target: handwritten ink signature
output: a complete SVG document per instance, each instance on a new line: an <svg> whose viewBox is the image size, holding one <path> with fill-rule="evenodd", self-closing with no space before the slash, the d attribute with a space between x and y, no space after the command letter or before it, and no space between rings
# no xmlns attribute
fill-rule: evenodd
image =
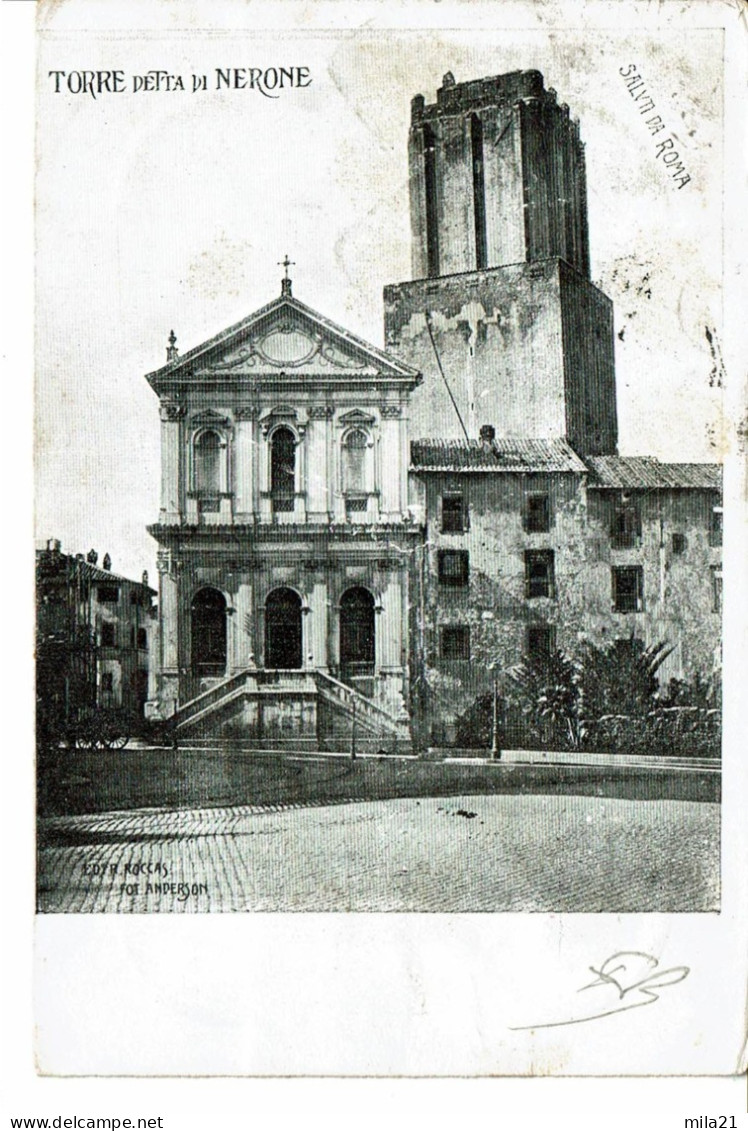
<svg viewBox="0 0 748 1131"><path fill-rule="evenodd" d="M685 966L678 966L663 970L659 968L659 960L648 954L636 951L621 951L615 953L603 962L599 968L590 965L589 970L596 976L595 980L578 988L577 993L595 989L603 989L604 999L597 995L595 1000L600 1006L605 1002L606 1008L598 1012L584 1016L520 1026L509 1026L514 1030L523 1030L556 1027L586 1022L655 1003L660 999L657 991L684 981L691 969Z"/></svg>

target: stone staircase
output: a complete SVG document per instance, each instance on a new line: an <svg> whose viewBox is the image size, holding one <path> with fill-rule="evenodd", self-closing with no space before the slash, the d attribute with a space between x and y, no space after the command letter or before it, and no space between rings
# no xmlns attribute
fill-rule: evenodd
<svg viewBox="0 0 748 1131"><path fill-rule="evenodd" d="M318 694L318 714L321 725L320 739L326 743L332 739L360 741L362 749L366 749L379 742L374 748L387 751L411 746L408 717L398 718L353 688L322 671L315 671L315 678Z"/></svg>
<svg viewBox="0 0 748 1131"><path fill-rule="evenodd" d="M178 741L228 739L259 749L272 749L408 753L411 747L409 723L406 715L396 716L358 691L321 670L245 670L228 677L179 707L171 721Z"/></svg>

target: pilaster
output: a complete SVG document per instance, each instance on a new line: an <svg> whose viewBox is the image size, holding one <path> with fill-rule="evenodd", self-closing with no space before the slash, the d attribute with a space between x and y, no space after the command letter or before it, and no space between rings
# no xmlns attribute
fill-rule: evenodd
<svg viewBox="0 0 748 1131"><path fill-rule="evenodd" d="M446 117L442 120L439 159L439 170L437 175L439 220L439 260L440 274L454 274L470 270L473 266L469 253L469 215L472 199L471 167L466 150L467 146L465 126L467 119L460 117Z"/></svg>
<svg viewBox="0 0 748 1131"><path fill-rule="evenodd" d="M403 461L403 450L402 437L404 425L400 405L384 405L381 410L380 473L380 519L386 522L399 521L404 511L403 498L403 490L407 475L407 465Z"/></svg>
<svg viewBox="0 0 748 1131"><path fill-rule="evenodd" d="M401 620L402 606L401 585L399 571L394 571L390 574L388 583L382 597L381 611L376 612L376 670L400 668L402 659L402 625Z"/></svg>
<svg viewBox="0 0 748 1131"><path fill-rule="evenodd" d="M179 668L178 583L176 572L176 565L170 550L159 550L157 556L157 566L159 574L159 626L160 664L162 675L178 675Z"/></svg>
<svg viewBox="0 0 748 1131"><path fill-rule="evenodd" d="M330 423L334 410L330 404L311 405L309 412L309 423L306 435L308 466L307 485L307 517L310 522L328 522L330 513L329 484L330 479L329 456L329 435Z"/></svg>
<svg viewBox="0 0 748 1131"><path fill-rule="evenodd" d="M230 620L230 630L232 646L230 661L230 669L234 672L256 667L254 643L255 625L253 613L253 587L250 583L242 582L237 589L233 606L234 612Z"/></svg>
<svg viewBox="0 0 748 1131"><path fill-rule="evenodd" d="M311 611L309 615L309 654L308 663L310 667L327 669L329 662L327 651L328 631L328 592L326 583L322 581L316 581L313 586L311 593Z"/></svg>
<svg viewBox="0 0 748 1131"><path fill-rule="evenodd" d="M179 522L181 515L180 499L181 491L180 459L182 420L185 410L183 406L174 402L163 401L160 407L161 431L161 506L160 521L166 524Z"/></svg>
<svg viewBox="0 0 748 1131"><path fill-rule="evenodd" d="M254 450L256 446L257 415L259 410L254 406L239 406L235 412L235 441L234 454L235 458L234 479L235 513L237 520L241 522L251 521L255 511L255 465Z"/></svg>

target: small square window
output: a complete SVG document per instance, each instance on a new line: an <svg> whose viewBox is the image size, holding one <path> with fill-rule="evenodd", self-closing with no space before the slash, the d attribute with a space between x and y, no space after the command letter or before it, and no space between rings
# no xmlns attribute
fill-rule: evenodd
<svg viewBox="0 0 748 1131"><path fill-rule="evenodd" d="M550 531L550 511L549 496L545 494L529 494L526 500L525 528L528 533L541 533Z"/></svg>
<svg viewBox="0 0 748 1131"><path fill-rule="evenodd" d="M711 571L712 581L712 604L713 612L717 613L721 613L722 609L723 575L721 566L717 567L712 567Z"/></svg>
<svg viewBox="0 0 748 1131"><path fill-rule="evenodd" d="M716 547L721 546L723 541L723 512L721 506L714 506L710 512L709 545Z"/></svg>
<svg viewBox="0 0 748 1131"><path fill-rule="evenodd" d="M440 550L438 557L438 576L441 584L458 587L463 587L468 584L469 572L469 555L467 551Z"/></svg>
<svg viewBox="0 0 748 1131"><path fill-rule="evenodd" d="M674 533L672 536L672 548L673 554L683 554L686 549L686 538L684 534L680 533Z"/></svg>
<svg viewBox="0 0 748 1131"><path fill-rule="evenodd" d="M554 552L549 550L541 551L525 551L525 587L526 597L530 599L543 597L551 599L554 595Z"/></svg>
<svg viewBox="0 0 748 1131"><path fill-rule="evenodd" d="M466 528L466 518L463 494L454 493L442 495L442 513L441 530L445 533L463 533Z"/></svg>
<svg viewBox="0 0 748 1131"><path fill-rule="evenodd" d="M364 494L356 495L351 494L346 496L345 503L346 515L349 516L353 514L362 514L367 512L368 508L368 495Z"/></svg>
<svg viewBox="0 0 748 1131"><path fill-rule="evenodd" d="M643 607L643 571L641 566L614 568L612 572L613 606L614 611L621 613L629 613L641 611Z"/></svg>
<svg viewBox="0 0 748 1131"><path fill-rule="evenodd" d="M115 627L114 623L104 621L101 625L101 645L104 647L111 647L115 646Z"/></svg>
<svg viewBox="0 0 748 1131"><path fill-rule="evenodd" d="M142 627L137 629L137 647L140 649L147 649L148 645L147 632L145 628Z"/></svg>
<svg viewBox="0 0 748 1131"><path fill-rule="evenodd" d="M444 660L470 660L470 626L455 625L453 626L443 626L440 630L440 658Z"/></svg>
<svg viewBox="0 0 748 1131"><path fill-rule="evenodd" d="M530 661L541 662L549 660L556 649L556 630L554 625L544 624L534 624L527 627L527 651Z"/></svg>
<svg viewBox="0 0 748 1131"><path fill-rule="evenodd" d="M631 548L637 545L641 536L641 518L638 504L633 500L623 497L615 504L611 522L611 540L614 548Z"/></svg>
<svg viewBox="0 0 748 1131"><path fill-rule="evenodd" d="M119 587L112 585L100 585L98 588L98 598L100 603L115 604L119 602Z"/></svg>

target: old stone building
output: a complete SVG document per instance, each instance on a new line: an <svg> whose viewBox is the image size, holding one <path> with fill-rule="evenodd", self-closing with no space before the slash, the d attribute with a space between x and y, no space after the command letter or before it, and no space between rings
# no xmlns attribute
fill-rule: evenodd
<svg viewBox="0 0 748 1131"><path fill-rule="evenodd" d="M419 640L421 682L414 685L426 743L447 744L455 739L455 723L492 684L494 679L528 658L547 657L558 648L572 656L585 640L603 648L619 640L637 639L648 645L665 641L673 650L662 670L662 678L692 679L697 673L707 678L720 668L721 580L720 468L712 465L664 464L652 459L605 456L580 458L564 440L496 440L487 425L481 441L415 441L411 446L411 478L425 518L424 597Z"/></svg>
<svg viewBox="0 0 748 1131"><path fill-rule="evenodd" d="M155 591L149 586L147 574L138 582L113 573L108 553L99 566L97 552L74 555L63 553L59 540L52 539L36 552L36 651L37 715L40 737L75 732L78 722L95 711L122 713L131 729L143 720L145 704L155 693L154 647L157 627L154 603Z"/></svg>
<svg viewBox="0 0 748 1131"><path fill-rule="evenodd" d="M709 675L720 665L721 513L719 467L618 455L612 303L590 280L584 152L578 124L533 70L458 84L448 73L433 105L413 99L409 148L414 280L384 287L385 354L295 299L286 274L279 299L180 358L172 335L165 366L147 377L162 405L162 502L158 525L161 619L158 712L184 733L234 734L256 743L338 747L358 730L374 748L422 747L454 740L456 719L491 685L493 675L527 657L620 640L667 641L672 650L664 675Z"/></svg>
<svg viewBox="0 0 748 1131"><path fill-rule="evenodd" d="M495 673L558 648L571 655L585 639L602 646L619 639L666 641L673 650L662 676L708 676L720 665L721 526L720 469L715 465L673 465L618 455L612 303L591 281L584 152L578 123L532 70L458 84L448 73L432 105L419 95L412 101L409 149L414 281L384 287L386 347L424 375L411 400L411 500L424 521L423 610L412 652L419 657L412 686L421 742L451 742L456 721L491 685Z"/></svg>

